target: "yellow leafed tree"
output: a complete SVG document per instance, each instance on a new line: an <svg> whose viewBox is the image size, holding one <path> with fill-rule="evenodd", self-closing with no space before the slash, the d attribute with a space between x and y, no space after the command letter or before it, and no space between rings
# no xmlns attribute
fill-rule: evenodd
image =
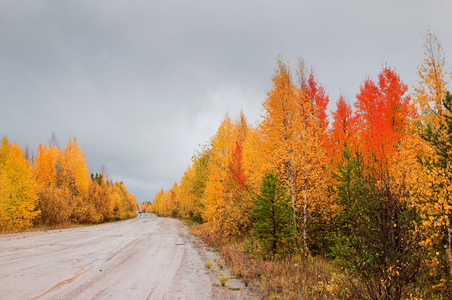
<svg viewBox="0 0 452 300"><path fill-rule="evenodd" d="M182 217L191 219L199 222L203 221L202 216L204 209L204 193L209 174L208 165L210 157L211 147L205 147L202 151L193 157L193 164L187 168L179 186L178 197L180 201L179 213Z"/></svg>
<svg viewBox="0 0 452 300"><path fill-rule="evenodd" d="M167 216L167 214L166 195L163 189L161 189L154 197L154 201L152 207L153 212L161 216Z"/></svg>
<svg viewBox="0 0 452 300"><path fill-rule="evenodd" d="M425 44L424 60L418 69L419 83L415 90L414 100L420 110L420 114L418 122L421 135L425 140L422 146L421 160L423 164L417 166L419 173L424 174L413 179L413 198L417 205L422 219L420 229L424 234L423 246L428 249L432 273L438 272L442 273L441 268L449 270L445 274L452 275L452 233L451 224L452 208L451 201L452 179L449 174L448 167L444 165L449 154L436 151L434 144L449 143L450 135L447 130L446 118L450 117L450 112L445 109L443 102L445 98L449 83L446 59L444 51L436 36L428 31Z"/></svg>
<svg viewBox="0 0 452 300"><path fill-rule="evenodd" d="M447 91L449 73L447 72L446 58L444 50L437 37L429 31L424 46L424 58L422 63L418 68L418 72L419 80L418 84L415 88L415 95L413 100L415 101L420 111L420 119L425 124L430 123L437 128L440 126L440 120L439 116L442 114L443 110L441 103L445 96Z"/></svg>
<svg viewBox="0 0 452 300"><path fill-rule="evenodd" d="M0 228L3 230L18 229L18 230L30 227L32 226L32 222L39 214L37 207L37 196L35 192L35 183L33 179L32 170L28 162L23 156L22 150L17 144L10 145L6 137L2 139L0 150Z"/></svg>
<svg viewBox="0 0 452 300"><path fill-rule="evenodd" d="M278 66L273 77L273 87L268 93L263 105L265 113L263 120L260 125L260 131L262 135L262 153L266 159L266 169L276 171L279 179L283 181L291 196L293 215L293 221L298 227L303 236L303 243L306 249L308 245L308 226L315 230L320 227L319 219L310 218L313 212L318 211L318 216L327 215L326 211L332 208L326 193L328 176L326 154L323 145L326 141L326 128L327 124L325 110L328 99L323 90L316 82L312 73L309 73L303 60L299 61L297 84L294 84L288 66L278 59Z"/></svg>
<svg viewBox="0 0 452 300"><path fill-rule="evenodd" d="M83 197L86 197L88 193L90 179L84 154L81 151L78 145L76 138L74 136L74 139L69 141L64 149L62 149L59 161L59 168L60 172L59 177L60 185L65 186L70 190L72 194Z"/></svg>
<svg viewBox="0 0 452 300"><path fill-rule="evenodd" d="M252 205L252 199L246 173L250 173L245 168L251 164L249 160L247 165L244 160L256 156L251 156L252 150L244 154L244 148L247 143L248 137L250 133L250 128L242 111L238 117L234 122L227 116L222 122L215 135L211 140L210 147L206 153L207 163L207 172L199 174L201 178L206 178L205 185L202 196L203 200L203 219L217 236L225 237L241 235L249 229L251 225L251 220L248 212ZM199 167L194 171L199 173Z"/></svg>
<svg viewBox="0 0 452 300"><path fill-rule="evenodd" d="M180 203L178 198L179 186L176 181L170 190L168 191L166 200L167 202L167 206L168 210L167 214L174 217L178 216L179 214Z"/></svg>
<svg viewBox="0 0 452 300"><path fill-rule="evenodd" d="M225 188L223 183L227 177L228 162L232 151L234 135L233 125L230 118L226 117L222 122L217 132L211 141L211 154L208 166L209 171L209 175L204 194L205 206L203 218L212 225L215 231L223 231L225 223L223 218L225 214L226 201L225 196Z"/></svg>
<svg viewBox="0 0 452 300"><path fill-rule="evenodd" d="M57 181L59 186L71 195L69 202L72 212L72 219L77 222L93 222L92 218L95 214L95 209L91 202L87 201L88 196L90 179L85 158L78 145L76 138L74 136L74 139L69 141L66 146L61 152L58 163L58 176Z"/></svg>
<svg viewBox="0 0 452 300"><path fill-rule="evenodd" d="M196 209L196 198L193 185L193 181L195 176L195 170L193 166L189 166L186 171L185 171L180 183L179 188L178 196L181 200L179 209L179 213L183 218L187 218L191 219L196 214L201 215L201 210Z"/></svg>

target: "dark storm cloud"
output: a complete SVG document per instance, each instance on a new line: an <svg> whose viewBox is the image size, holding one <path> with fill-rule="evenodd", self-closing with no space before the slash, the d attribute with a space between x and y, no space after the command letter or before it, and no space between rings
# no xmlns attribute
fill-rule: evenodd
<svg viewBox="0 0 452 300"><path fill-rule="evenodd" d="M104 163L112 178L123 181L139 200L149 201L160 187L168 188L181 177L195 149L210 138L226 113L233 117L242 109L252 123L258 120L266 91L270 89L276 56L280 54L294 67L298 56L303 57L314 69L334 103L341 91L347 93L353 99L362 81L368 76L375 77L385 63L395 67L405 82L411 85L416 82L416 67L421 62L423 38L428 28L438 35L446 50L452 49L450 12L452 7L447 1L249 1L170 0L166 1L82 1L30 0L26 1L0 1L0 134L23 146L28 145L33 151L40 142L47 143L54 131L62 147L74 134L87 155L90 172L97 172Z"/></svg>

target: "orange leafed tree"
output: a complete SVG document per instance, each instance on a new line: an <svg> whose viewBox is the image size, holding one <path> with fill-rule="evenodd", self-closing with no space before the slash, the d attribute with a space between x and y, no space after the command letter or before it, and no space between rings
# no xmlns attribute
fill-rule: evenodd
<svg viewBox="0 0 452 300"><path fill-rule="evenodd" d="M119 206L121 207L122 215L121 213L117 219L127 219L136 216L136 211L138 208L138 204L136 203L136 199L134 195L129 193L125 187L123 182L116 181L112 186L113 189L117 189L121 200Z"/></svg>
<svg viewBox="0 0 452 300"><path fill-rule="evenodd" d="M297 113L296 90L292 80L288 65L278 58L278 66L272 79L273 83L272 89L267 93L267 97L263 103L264 113L262 122L259 125L263 140L262 153L266 159L266 164L265 169L270 170L274 170L277 174L279 179L284 181L290 192L293 212L293 222L296 223L296 219L295 162L295 145L297 138Z"/></svg>
<svg viewBox="0 0 452 300"><path fill-rule="evenodd" d="M238 214L237 206L234 203L233 195L231 193L231 185L235 180L229 181L238 174L232 174L230 168L231 158L235 145L237 131L231 119L227 116L222 122L217 132L211 140L211 152L208 166L209 172L208 180L206 184L204 196L205 202L205 207L203 217L212 227L215 232L220 233L225 236L234 235L238 232L240 222L243 216Z"/></svg>
<svg viewBox="0 0 452 300"><path fill-rule="evenodd" d="M151 211L151 204L150 202L146 202L142 201L140 207L141 211L145 213L150 213Z"/></svg>
<svg viewBox="0 0 452 300"><path fill-rule="evenodd" d="M317 123L316 125L320 139L324 147L327 147L328 139L327 132L329 123L327 114L326 110L329 102L329 98L325 91L324 87L320 85L318 81L315 77L313 71L311 70L308 81L308 86L304 83L305 79L303 78L305 75L300 76L301 82L301 86L300 87L306 95L307 98L310 99L312 106L312 117L316 119ZM305 68L302 63L301 68L302 69ZM303 73L303 71L301 70L299 72Z"/></svg>
<svg viewBox="0 0 452 300"><path fill-rule="evenodd" d="M304 248L308 249L308 240L312 244L318 243L315 240L318 231L323 231L329 218L324 216L332 216L335 210L335 206L331 202L327 192L327 183L329 179L330 173L328 169L328 165L326 148L329 142L327 132L328 122L326 116L326 109L329 99L323 88L316 80L312 69L308 71L305 62L300 59L298 64L296 88L296 102L297 106L295 122L296 134L294 137L295 147L295 173L296 207L300 214L300 230L302 234Z"/></svg>
<svg viewBox="0 0 452 300"><path fill-rule="evenodd" d="M69 201L70 192L64 189L59 186L57 181L59 174L59 168L60 152L55 146L51 145L49 147L40 145L38 147L33 166L33 172L37 187L37 192L39 200L39 207L41 211L40 221L44 224L51 225L61 224L69 221L72 211Z"/></svg>
<svg viewBox="0 0 452 300"><path fill-rule="evenodd" d="M249 211L252 207L252 192L248 179L245 161L246 158L243 154L244 146L248 139L250 128L242 111L234 124L235 134L235 145L233 145L232 151L229 155L229 159L226 178L224 185L227 195L230 219L231 227L234 228L234 235L242 234L250 229L251 221Z"/></svg>
<svg viewBox="0 0 452 300"><path fill-rule="evenodd" d="M332 119L333 117L332 127L330 133L330 141L329 154L332 160L335 166L340 160L343 153L348 150L353 152L353 147L356 146L356 141L354 140L357 128L356 127L354 115L351 105L345 102L343 96L341 95L337 103L336 102L337 107L335 111L332 112Z"/></svg>
<svg viewBox="0 0 452 300"><path fill-rule="evenodd" d="M247 131L247 135L245 140L242 144L242 167L244 175L246 179L246 184L247 190L251 195L255 195L259 193L262 180L267 168L268 162L264 154L266 151L265 146L263 142L262 128L249 126Z"/></svg>
<svg viewBox="0 0 452 300"><path fill-rule="evenodd" d="M34 177L37 184L37 191L39 198L39 206L42 211L41 222L48 225L56 225L70 222L83 223L98 223L104 221L129 218L135 216L136 206L134 195L128 193L123 184L118 182L113 184L104 170L90 179L88 172L86 160L78 145L76 138L68 142L65 148L60 151L53 141L48 147L39 145L33 168Z"/></svg>
<svg viewBox="0 0 452 300"><path fill-rule="evenodd" d="M326 154L324 147L327 141L327 120L325 110L328 102L328 98L320 84L318 84L312 72L307 70L304 61L300 60L297 72L297 80L295 85L292 79L290 71L287 65L278 59L278 66L273 77L273 87L268 93L263 105L265 113L260 124L260 131L262 135L262 153L266 159L266 169L276 172L290 193L293 212L293 222L297 224L303 236L303 243L306 249L308 245L308 227L319 228L320 220L311 218L314 211L323 210L329 207L326 186L327 175L326 168ZM324 215L323 212L316 215Z"/></svg>
<svg viewBox="0 0 452 300"><path fill-rule="evenodd" d="M115 203L111 193L112 185L105 170L101 170L100 174L92 175L92 179L89 186L89 202L91 202L95 209L96 213L91 216L91 222L98 222L115 220Z"/></svg>
<svg viewBox="0 0 452 300"><path fill-rule="evenodd" d="M33 162L29 162L18 145L10 145L5 137L2 142L0 150L0 229L4 230L28 228L33 225L46 225L55 226L72 222L83 223L96 223L108 220L129 218L134 216L136 208L135 197L127 191L122 183L112 183L96 177L90 180L85 159L78 146L76 138L70 141L64 149L60 151L56 146L56 140L53 136L49 146L39 145Z"/></svg>

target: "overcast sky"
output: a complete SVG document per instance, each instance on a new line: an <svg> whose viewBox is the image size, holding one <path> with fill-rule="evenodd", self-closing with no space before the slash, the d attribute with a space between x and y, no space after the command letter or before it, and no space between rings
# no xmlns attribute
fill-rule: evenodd
<svg viewBox="0 0 452 300"><path fill-rule="evenodd" d="M417 82L416 70L422 60L424 38L428 29L437 35L452 63L452 1L399 0L357 1L219 0L110 0L106 1L86 0L0 0L0 135L35 152L39 143L47 144L54 132L62 148L74 135L87 156L89 171L96 173L104 164L112 180L124 181L126 188L136 196L138 202L151 200L160 188L168 189L181 178L194 152L214 134L226 112L234 118L242 109L251 123L257 122L262 114L261 105L270 89L277 55L281 55L295 69L297 57L303 57L312 68L330 96L330 109L334 109L339 93L346 93L353 102L361 84L367 77L375 78L385 64L395 68L410 87Z"/></svg>

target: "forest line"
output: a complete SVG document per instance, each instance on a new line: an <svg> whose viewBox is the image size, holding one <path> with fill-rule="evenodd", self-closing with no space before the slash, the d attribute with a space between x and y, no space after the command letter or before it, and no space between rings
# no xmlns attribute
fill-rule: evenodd
<svg viewBox="0 0 452 300"><path fill-rule="evenodd" d="M282 59L278 59L272 87L263 103L264 115L256 126L250 125L242 112L236 119L224 118L216 133L195 156L180 181L167 191L156 193L153 204L142 202L141 209L161 215L185 218L200 222L212 241L221 246L237 239L257 242L250 253L256 251L265 259L285 258L300 252L306 255L321 255L343 271L350 285L350 298L366 295L372 299L399 299L415 292L422 294L426 289L441 298L452 296L452 234L451 229L452 207L452 98L448 91L452 74L441 45L433 33L426 35L424 58L418 69L418 82L413 95L407 94L408 88L393 68L384 66L375 79L367 78L361 85L353 106L340 95L330 121L327 115L328 96L310 67L301 59L294 73Z"/></svg>
<svg viewBox="0 0 452 300"><path fill-rule="evenodd" d="M75 137L62 149L58 148L56 139L52 138L48 145L39 145L34 158L29 159L18 144L10 144L6 136L1 140L0 151L0 232L8 232L22 230L34 227L54 227L67 226L71 224L91 224L130 218L136 215L137 204L134 196L128 192L122 182L113 182L103 170L98 174L89 174L85 156L80 149Z"/></svg>

